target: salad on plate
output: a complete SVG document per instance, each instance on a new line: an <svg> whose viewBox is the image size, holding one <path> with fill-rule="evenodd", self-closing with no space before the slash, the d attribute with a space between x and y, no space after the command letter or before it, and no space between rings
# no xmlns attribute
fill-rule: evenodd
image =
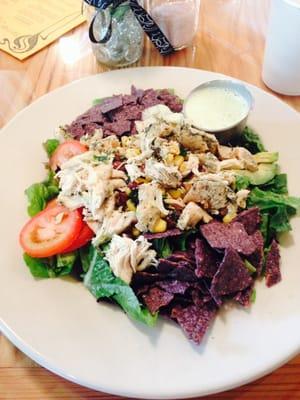
<svg viewBox="0 0 300 400"><path fill-rule="evenodd" d="M20 243L24 251L24 260L35 278L49 278L70 275L81 281L97 300L107 300L119 305L132 319L154 326L159 314L177 322L190 340L199 345L216 315L226 302L231 301L248 308L256 299L255 282L263 278L269 288L281 281L279 234L291 230L290 219L300 207L300 199L288 195L287 176L278 170L278 154L266 150L257 134L247 127L239 139L232 143L220 144L215 136L192 126L182 113L182 100L170 90L140 90L132 87L130 94L95 100L93 106L68 125L59 127L55 138L45 141L44 147L48 155L46 179L40 183L34 183L26 191L30 219L20 231Z"/></svg>

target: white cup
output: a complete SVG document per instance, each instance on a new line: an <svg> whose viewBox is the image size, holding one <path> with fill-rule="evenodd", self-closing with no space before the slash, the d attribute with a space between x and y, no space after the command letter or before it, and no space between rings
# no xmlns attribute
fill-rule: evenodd
<svg viewBox="0 0 300 400"><path fill-rule="evenodd" d="M287 95L300 95L300 0L272 0L271 9L267 34L262 76L263 80L268 87L277 92Z"/></svg>

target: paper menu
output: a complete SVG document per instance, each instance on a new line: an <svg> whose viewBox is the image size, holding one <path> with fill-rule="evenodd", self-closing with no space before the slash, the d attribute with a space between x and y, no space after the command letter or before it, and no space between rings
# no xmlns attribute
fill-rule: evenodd
<svg viewBox="0 0 300 400"><path fill-rule="evenodd" d="M43 48L67 32L85 21L82 11L82 0L0 0L0 49L21 60L26 58Z"/></svg>

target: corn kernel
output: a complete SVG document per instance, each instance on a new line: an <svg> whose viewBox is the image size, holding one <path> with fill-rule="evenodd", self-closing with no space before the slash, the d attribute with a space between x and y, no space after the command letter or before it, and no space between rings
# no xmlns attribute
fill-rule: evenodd
<svg viewBox="0 0 300 400"><path fill-rule="evenodd" d="M170 189L168 192L174 200L175 199L179 199L182 195L182 191L179 189Z"/></svg>
<svg viewBox="0 0 300 400"><path fill-rule="evenodd" d="M154 226L152 230L152 233L161 233L166 231L167 227L167 222L165 220L161 219L160 218Z"/></svg>
<svg viewBox="0 0 300 400"><path fill-rule="evenodd" d="M129 158L135 157L141 154L141 153L140 149L136 148L130 148L126 150L126 157Z"/></svg>
<svg viewBox="0 0 300 400"><path fill-rule="evenodd" d="M184 160L184 157L180 155L176 155L178 156L175 156L174 160L174 164L178 167L179 167L183 164Z"/></svg>
<svg viewBox="0 0 300 400"><path fill-rule="evenodd" d="M174 155L172 154L168 154L165 159L165 161L167 165L171 165L172 164L174 159Z"/></svg>
<svg viewBox="0 0 300 400"><path fill-rule="evenodd" d="M187 171L187 169L186 162L182 162L182 163L179 168L180 172L184 172L183 173Z"/></svg>
<svg viewBox="0 0 300 400"><path fill-rule="evenodd" d="M142 184L146 182L146 179L141 177L140 177L136 179L136 181L138 184Z"/></svg>
<svg viewBox="0 0 300 400"><path fill-rule="evenodd" d="M229 223L238 215L235 213L230 213L226 214L223 218L223 222L225 223Z"/></svg>
<svg viewBox="0 0 300 400"><path fill-rule="evenodd" d="M138 237L141 233L138 229L134 227L132 230L132 234L134 237Z"/></svg>
<svg viewBox="0 0 300 400"><path fill-rule="evenodd" d="M121 138L121 142L123 146L127 146L128 142L129 142L129 138L126 136L122 136Z"/></svg>
<svg viewBox="0 0 300 400"><path fill-rule="evenodd" d="M127 200L126 204L127 206L127 210L130 211L136 211L136 207L134 203L133 204L132 200L128 199L130 200Z"/></svg>

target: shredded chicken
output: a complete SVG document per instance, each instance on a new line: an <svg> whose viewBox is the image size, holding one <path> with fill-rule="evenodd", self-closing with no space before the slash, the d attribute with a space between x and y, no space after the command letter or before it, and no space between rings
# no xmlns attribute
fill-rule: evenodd
<svg viewBox="0 0 300 400"><path fill-rule="evenodd" d="M218 147L219 158L222 160L226 160L234 157L233 150L233 148L228 146L220 145Z"/></svg>
<svg viewBox="0 0 300 400"><path fill-rule="evenodd" d="M123 171L113 169L112 164L101 162L94 164L94 152L90 151L72 158L62 165L61 171L57 174L61 191L57 199L66 206L72 209L77 208L84 207L88 209L95 220L98 219L97 214L105 199L111 195L115 189L126 187L126 176Z"/></svg>
<svg viewBox="0 0 300 400"><path fill-rule="evenodd" d="M125 236L113 235L113 236L105 257L109 263L114 275L118 277L128 284L130 284L133 274L137 271L141 271L152 265L157 265L156 252L150 248L151 244L142 236L135 240L133 240Z"/></svg>
<svg viewBox="0 0 300 400"><path fill-rule="evenodd" d="M171 140L167 140L159 137L155 139L154 143L153 148L158 151L159 154L164 160L169 154L178 155L180 154L180 149L179 144L177 141Z"/></svg>
<svg viewBox="0 0 300 400"><path fill-rule="evenodd" d="M238 206L238 207L245 208L246 208L246 201L250 192L249 190L243 189L236 193L236 202Z"/></svg>
<svg viewBox="0 0 300 400"><path fill-rule="evenodd" d="M184 177L189 175L192 171L195 176L199 175L199 159L197 155L190 153L188 157L188 160L184 163L184 167L182 173L182 174Z"/></svg>
<svg viewBox="0 0 300 400"><path fill-rule="evenodd" d="M179 208L183 209L185 206L186 205L182 199L175 199L168 197L164 199L164 202L168 205L174 208Z"/></svg>
<svg viewBox="0 0 300 400"><path fill-rule="evenodd" d="M207 153L205 153L198 155L198 157L200 161L201 166L203 166L207 172L211 173L215 173L219 172L220 168L220 164L221 164L217 157L213 154L209 152Z"/></svg>
<svg viewBox="0 0 300 400"><path fill-rule="evenodd" d="M155 225L161 217L168 215L168 210L164 207L162 195L163 195L162 191L159 187L157 183L153 182L139 186L138 197L139 200L136 211L136 215L138 223L136 225L137 229L142 232L152 231Z"/></svg>
<svg viewBox="0 0 300 400"><path fill-rule="evenodd" d="M256 161L254 156L245 148L241 147L231 147L219 145L218 150L219 156L222 160L220 164L221 169L246 169L250 171L257 171L258 165Z"/></svg>
<svg viewBox="0 0 300 400"><path fill-rule="evenodd" d="M115 210L109 215L105 215L104 219L99 223L96 235L92 241L95 246L97 246L106 242L112 238L114 234L119 234L123 232L132 224L136 221L136 217L134 212L130 211L123 212Z"/></svg>
<svg viewBox="0 0 300 400"><path fill-rule="evenodd" d="M237 169L239 170L244 169L245 166L243 161L234 158L232 159L227 159L220 162L219 165L220 169L223 170Z"/></svg>
<svg viewBox="0 0 300 400"><path fill-rule="evenodd" d="M144 177L145 175L142 171L139 166L133 163L127 163L125 166L126 171L131 181L134 181L140 177Z"/></svg>

